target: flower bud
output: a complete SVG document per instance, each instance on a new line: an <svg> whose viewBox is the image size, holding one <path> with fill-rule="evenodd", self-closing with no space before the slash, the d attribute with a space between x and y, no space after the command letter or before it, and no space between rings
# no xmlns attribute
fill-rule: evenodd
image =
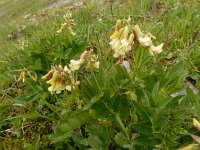
<svg viewBox="0 0 200 150"><path fill-rule="evenodd" d="M121 39L127 39L128 38L129 30L128 26L125 26L124 32L123 33L120 38Z"/></svg>
<svg viewBox="0 0 200 150"><path fill-rule="evenodd" d="M129 44L133 44L134 43L133 39L134 41L134 34L132 32L129 36L128 42Z"/></svg>
<svg viewBox="0 0 200 150"><path fill-rule="evenodd" d="M143 33L142 34L141 30L138 25L135 25L133 28L134 31L137 37L141 36Z"/></svg>
<svg viewBox="0 0 200 150"><path fill-rule="evenodd" d="M63 72L63 69L61 65L59 65L58 67L57 65L57 70L59 73Z"/></svg>
<svg viewBox="0 0 200 150"><path fill-rule="evenodd" d="M200 131L200 124L195 117L194 119L193 117L193 124L198 131Z"/></svg>
<svg viewBox="0 0 200 150"><path fill-rule="evenodd" d="M81 54L80 59L82 60L86 60L89 53L89 51L85 51Z"/></svg>
<svg viewBox="0 0 200 150"><path fill-rule="evenodd" d="M116 31L119 31L121 27L121 20L117 20L117 22L115 28Z"/></svg>

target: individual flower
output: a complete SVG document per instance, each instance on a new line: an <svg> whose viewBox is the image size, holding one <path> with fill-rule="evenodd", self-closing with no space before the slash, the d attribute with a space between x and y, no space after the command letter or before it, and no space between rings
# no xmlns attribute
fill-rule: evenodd
<svg viewBox="0 0 200 150"><path fill-rule="evenodd" d="M117 21L115 28L116 31L119 31L121 27L121 23L122 21L120 19L118 20Z"/></svg>
<svg viewBox="0 0 200 150"><path fill-rule="evenodd" d="M140 44L145 47L150 46L152 43L152 39L151 41L152 37L154 40L155 38L151 33L143 34L141 31L141 30L138 25L135 25L133 28L134 31L137 37Z"/></svg>
<svg viewBox="0 0 200 150"><path fill-rule="evenodd" d="M162 42L160 45L156 46L155 47L152 43L150 46L150 50L155 53L158 54L162 52L163 44Z"/></svg>
<svg viewBox="0 0 200 150"><path fill-rule="evenodd" d="M79 69L82 63L82 61L78 60L76 60L72 59L71 61L70 59L70 63L69 66L72 71L75 71Z"/></svg>
<svg viewBox="0 0 200 150"><path fill-rule="evenodd" d="M72 87L71 85L67 85L66 88L67 91L71 91Z"/></svg>
<svg viewBox="0 0 200 150"><path fill-rule="evenodd" d="M151 40L151 36L145 35L143 34L139 36L138 39L139 42L142 46L146 47L151 45L152 41Z"/></svg>
<svg viewBox="0 0 200 150"><path fill-rule="evenodd" d="M82 63L87 63L87 68L89 68L91 66L98 69L99 67L100 61L99 63L98 58L96 54L94 54L92 50L90 51L85 51L81 54L79 62L80 61Z"/></svg>
<svg viewBox="0 0 200 150"><path fill-rule="evenodd" d="M70 74L71 72L71 70L66 66L64 66L64 72L66 72Z"/></svg>
<svg viewBox="0 0 200 150"><path fill-rule="evenodd" d="M95 61L97 62L93 62L95 63L93 64L94 68L97 68L98 70L100 62L99 61Z"/></svg>

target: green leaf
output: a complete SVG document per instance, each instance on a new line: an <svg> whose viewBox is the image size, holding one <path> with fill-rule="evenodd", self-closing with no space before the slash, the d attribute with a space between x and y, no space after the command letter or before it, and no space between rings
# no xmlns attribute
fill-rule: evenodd
<svg viewBox="0 0 200 150"><path fill-rule="evenodd" d="M93 148L95 148L102 149L104 144L103 143L100 138L96 135L91 135L87 138L88 144L89 145Z"/></svg>
<svg viewBox="0 0 200 150"><path fill-rule="evenodd" d="M85 137L82 137L84 136L80 133L73 132L71 135L72 138L76 145L79 145L77 146L81 149L86 149L87 144L88 145L87 141Z"/></svg>
<svg viewBox="0 0 200 150"><path fill-rule="evenodd" d="M58 113L61 109L58 107L52 104L51 104L44 99L41 99L40 102L41 104L45 105L50 109L56 114L59 116L61 115Z"/></svg>
<svg viewBox="0 0 200 150"><path fill-rule="evenodd" d="M134 143L137 145L144 146L154 146L159 143L157 142L159 141L154 140L151 138L144 135L140 135L140 136L134 139Z"/></svg>
<svg viewBox="0 0 200 150"><path fill-rule="evenodd" d="M116 116L116 119L122 132L124 132L124 134L125 134L127 138L129 138L128 134L124 125L118 113Z"/></svg>
<svg viewBox="0 0 200 150"><path fill-rule="evenodd" d="M115 141L117 145L118 143L118 145L123 147L124 148L128 148L123 146L125 146L130 143L129 142L128 138L122 133L120 132L116 134L115 137Z"/></svg>
<svg viewBox="0 0 200 150"><path fill-rule="evenodd" d="M166 73L167 78L169 79L168 82L168 83L175 79L177 77L183 75L184 64L180 62L181 63L177 63L176 65L169 69L168 70Z"/></svg>
<svg viewBox="0 0 200 150"><path fill-rule="evenodd" d="M157 132L162 132L165 127L167 127L167 126L169 122L170 114L170 110L168 109L163 109L159 110L154 110L153 119L152 119L154 131Z"/></svg>
<svg viewBox="0 0 200 150"><path fill-rule="evenodd" d="M152 98L156 100L157 99L160 92L159 89L160 85L159 81L157 82L156 83L153 88L152 93Z"/></svg>
<svg viewBox="0 0 200 150"><path fill-rule="evenodd" d="M96 96L92 98L90 102L89 102L83 107L83 111L88 110L96 103L100 100L101 96Z"/></svg>
<svg viewBox="0 0 200 150"><path fill-rule="evenodd" d="M132 128L139 133L145 134L149 135L152 134L153 130L152 132L152 126L150 121L146 121L144 122L140 122L132 124L131 125Z"/></svg>
<svg viewBox="0 0 200 150"><path fill-rule="evenodd" d="M130 105L128 100L127 95L123 94L124 95L118 95L112 98L111 100L112 104L111 107L116 113L120 114L120 116L124 119L128 119L128 118L130 114Z"/></svg>
<svg viewBox="0 0 200 150"><path fill-rule="evenodd" d="M99 124L95 123L93 124L87 125L85 129L85 130L93 135L97 135L102 142L103 142L104 147L109 146L111 142L111 135L110 135L112 131L109 130L111 129L106 127L102 124Z"/></svg>
<svg viewBox="0 0 200 150"><path fill-rule="evenodd" d="M142 106L139 102L135 101L133 101L133 104L136 111L139 115L139 117L143 119L144 120L149 120L149 115L146 107Z"/></svg>
<svg viewBox="0 0 200 150"><path fill-rule="evenodd" d="M51 139L53 143L62 142L63 142L69 139L70 136L73 130L74 129L79 127L83 124L88 123L93 119L95 114L94 113L91 109L90 111L77 111L70 115L66 116L68 118L66 118L67 120L63 123L58 126L55 133L50 136Z"/></svg>
<svg viewBox="0 0 200 150"><path fill-rule="evenodd" d="M145 90L144 89L144 94L145 94L147 101L148 99L149 107L156 107L156 100L155 102L156 98L154 97L153 96L150 92L149 92ZM153 92L153 94L154 94L154 93Z"/></svg>

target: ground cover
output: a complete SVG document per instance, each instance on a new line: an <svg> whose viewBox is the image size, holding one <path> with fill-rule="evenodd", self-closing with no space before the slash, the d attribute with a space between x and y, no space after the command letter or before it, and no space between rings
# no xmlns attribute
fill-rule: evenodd
<svg viewBox="0 0 200 150"><path fill-rule="evenodd" d="M37 3L30 1L26 3L22 1L1 1L0 6L1 25L0 32L1 44L0 48L1 54L0 96L1 100L0 105L1 149L8 149L169 149L188 148L199 149L199 125L197 120L200 120L199 99L200 77L199 73L200 63L199 58L200 54L199 47L199 17L198 12L199 2L194 0L190 1L181 0L153 1L146 0L136 1L127 0L123 1L70 1L66 2L44 0ZM152 47L151 40L155 46L161 44L161 47ZM157 38L155 40L151 33ZM138 29L139 25L142 34Z"/></svg>

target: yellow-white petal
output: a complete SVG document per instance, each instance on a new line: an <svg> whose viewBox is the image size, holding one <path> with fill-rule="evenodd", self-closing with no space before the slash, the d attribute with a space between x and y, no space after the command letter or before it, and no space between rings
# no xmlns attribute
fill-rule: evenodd
<svg viewBox="0 0 200 150"><path fill-rule="evenodd" d="M100 62L98 61L94 63L94 67L98 69L99 67Z"/></svg>
<svg viewBox="0 0 200 150"><path fill-rule="evenodd" d="M129 44L133 44L134 40L133 42L134 38L134 34L132 32L129 36L128 42Z"/></svg>
<svg viewBox="0 0 200 150"><path fill-rule="evenodd" d="M64 66L64 72L71 73L71 70L66 66Z"/></svg>
<svg viewBox="0 0 200 150"><path fill-rule="evenodd" d="M124 31L121 36L120 38L123 39L127 39L128 37L129 31L129 27L127 26L125 26Z"/></svg>
<svg viewBox="0 0 200 150"><path fill-rule="evenodd" d="M71 86L69 85L67 85L66 88L67 91L71 91Z"/></svg>
<svg viewBox="0 0 200 150"><path fill-rule="evenodd" d="M115 31L110 37L111 41L112 40L119 37L119 31Z"/></svg>
<svg viewBox="0 0 200 150"><path fill-rule="evenodd" d="M114 44L113 47L113 49L119 49L121 44L120 40L117 39Z"/></svg>
<svg viewBox="0 0 200 150"><path fill-rule="evenodd" d="M79 69L81 64L80 61L81 60L72 60L74 59L70 60L70 62L69 66L72 71L75 71Z"/></svg>
<svg viewBox="0 0 200 150"><path fill-rule="evenodd" d="M163 43L159 44L161 45L155 46L152 44L150 46L150 50L153 51L153 52L158 54L162 52Z"/></svg>
<svg viewBox="0 0 200 150"><path fill-rule="evenodd" d="M152 42L151 40L151 36L142 35L138 37L138 40L141 45L145 47L150 46Z"/></svg>
<svg viewBox="0 0 200 150"><path fill-rule="evenodd" d="M115 51L113 52L115 52L113 56L114 58L118 58L120 55L120 50L119 49L115 49Z"/></svg>

